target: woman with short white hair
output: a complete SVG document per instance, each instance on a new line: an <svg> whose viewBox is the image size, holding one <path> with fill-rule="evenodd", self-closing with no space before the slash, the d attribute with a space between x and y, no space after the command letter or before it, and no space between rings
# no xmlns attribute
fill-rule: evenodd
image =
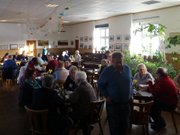
<svg viewBox="0 0 180 135"><path fill-rule="evenodd" d="M87 76L85 72L83 71L78 71L77 73L76 71L75 78L75 82L78 84L82 82L87 80Z"/></svg>
<svg viewBox="0 0 180 135"><path fill-rule="evenodd" d="M72 112L74 115L73 120L77 120L78 121L87 118L88 115L90 110L89 109L89 108L91 101L95 101L97 99L96 96L95 92L91 84L87 82L87 76L85 72L83 71L77 71L75 75L75 81L78 86L77 87L74 92L70 95L69 101L73 104L73 112ZM89 126L85 125L83 127L83 135L87 135L88 127Z"/></svg>
<svg viewBox="0 0 180 135"><path fill-rule="evenodd" d="M141 85L144 84L142 85L146 84L147 84L147 83L150 79L153 83L154 81L154 79L152 75L150 75L152 74L148 72L146 67L145 64L142 63L137 66L138 71L139 72L134 75L134 80L137 80L137 84L138 88L140 84Z"/></svg>

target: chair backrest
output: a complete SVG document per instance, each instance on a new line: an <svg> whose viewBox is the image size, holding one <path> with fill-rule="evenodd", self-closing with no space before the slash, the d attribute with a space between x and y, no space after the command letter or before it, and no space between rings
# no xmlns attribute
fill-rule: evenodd
<svg viewBox="0 0 180 135"><path fill-rule="evenodd" d="M90 106L89 110L90 109L88 117L88 123L90 124L94 124L98 122L101 118L101 115L103 110L105 99L99 99L101 100L93 101L91 102Z"/></svg>
<svg viewBox="0 0 180 135"><path fill-rule="evenodd" d="M25 105L25 109L28 115L29 122L31 127L31 130L33 134L48 134L48 111L47 109L41 110L33 110L29 108L26 106Z"/></svg>
<svg viewBox="0 0 180 135"><path fill-rule="evenodd" d="M136 102L132 102L131 111L130 120L131 124L142 125L147 124L149 121L149 115L150 109L153 103L153 101L148 101L150 102L140 102L142 103Z"/></svg>
<svg viewBox="0 0 180 135"><path fill-rule="evenodd" d="M84 63L83 65L85 69L89 70L93 70L94 72L95 69L99 69L98 64L88 63L89 64L85 63L87 64Z"/></svg>
<svg viewBox="0 0 180 135"><path fill-rule="evenodd" d="M0 77L2 77L2 74L3 70L1 68L0 70Z"/></svg>

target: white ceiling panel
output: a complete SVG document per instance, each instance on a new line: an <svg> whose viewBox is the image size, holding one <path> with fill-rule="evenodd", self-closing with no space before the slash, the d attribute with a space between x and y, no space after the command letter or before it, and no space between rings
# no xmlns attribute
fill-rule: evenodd
<svg viewBox="0 0 180 135"><path fill-rule="evenodd" d="M49 17L56 17L57 19L61 16L63 16L64 20L70 22L70 23L74 23L93 20L106 18L108 17L130 13L133 13L145 11L162 8L173 6L180 5L180 0L0 0L0 22L5 22L4 19L7 22L26 23L29 21L33 23L42 24L46 21L47 21ZM142 3L147 1L154 2L154 1L158 1L159 3L149 5L143 4ZM45 6L48 4L58 4L59 6L55 8L50 8Z"/></svg>

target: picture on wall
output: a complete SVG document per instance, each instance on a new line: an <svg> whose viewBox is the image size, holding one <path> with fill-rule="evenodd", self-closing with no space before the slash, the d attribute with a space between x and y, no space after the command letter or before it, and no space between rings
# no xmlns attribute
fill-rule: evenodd
<svg viewBox="0 0 180 135"><path fill-rule="evenodd" d="M122 41L122 35L118 34L120 35L116 35L116 41Z"/></svg>
<svg viewBox="0 0 180 135"><path fill-rule="evenodd" d="M84 45L84 49L87 49L87 45Z"/></svg>
<svg viewBox="0 0 180 135"><path fill-rule="evenodd" d="M68 40L59 40L58 42L58 46L68 46Z"/></svg>
<svg viewBox="0 0 180 135"><path fill-rule="evenodd" d="M71 46L75 45L74 44L74 41L72 39L71 41Z"/></svg>
<svg viewBox="0 0 180 135"><path fill-rule="evenodd" d="M128 43L124 43L123 46L123 51L128 51L129 49L129 44Z"/></svg>
<svg viewBox="0 0 180 135"><path fill-rule="evenodd" d="M38 40L38 46L48 46L49 45L49 41L47 40Z"/></svg>
<svg viewBox="0 0 180 135"><path fill-rule="evenodd" d="M84 42L88 42L88 36L85 36L84 38Z"/></svg>
<svg viewBox="0 0 180 135"><path fill-rule="evenodd" d="M84 44L82 43L80 43L80 48L83 48Z"/></svg>
<svg viewBox="0 0 180 135"><path fill-rule="evenodd" d="M109 41L112 42L114 41L114 35L110 35L109 37Z"/></svg>
<svg viewBox="0 0 180 135"><path fill-rule="evenodd" d="M124 35L124 41L128 41L129 43L130 39L130 35Z"/></svg>
<svg viewBox="0 0 180 135"><path fill-rule="evenodd" d="M110 46L109 44L109 49L113 50L112 49L114 48L112 44Z"/></svg>
<svg viewBox="0 0 180 135"><path fill-rule="evenodd" d="M80 37L80 41L82 42L83 41L83 37Z"/></svg>
<svg viewBox="0 0 180 135"><path fill-rule="evenodd" d="M8 48L9 50L8 45L0 45L0 50L8 50Z"/></svg>
<svg viewBox="0 0 180 135"><path fill-rule="evenodd" d="M116 44L116 50L118 50L122 51L122 44Z"/></svg>
<svg viewBox="0 0 180 135"><path fill-rule="evenodd" d="M25 44L20 44L19 43L18 48L24 48Z"/></svg>
<svg viewBox="0 0 180 135"><path fill-rule="evenodd" d="M92 37L89 37L89 41L92 42L93 38L92 40Z"/></svg>
<svg viewBox="0 0 180 135"><path fill-rule="evenodd" d="M92 45L89 45L88 49L92 49Z"/></svg>
<svg viewBox="0 0 180 135"><path fill-rule="evenodd" d="M10 48L11 50L16 49L18 49L18 44L10 44Z"/></svg>

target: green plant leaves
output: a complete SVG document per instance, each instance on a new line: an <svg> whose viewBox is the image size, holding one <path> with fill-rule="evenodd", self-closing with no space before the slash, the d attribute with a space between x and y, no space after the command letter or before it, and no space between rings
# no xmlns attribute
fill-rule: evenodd
<svg viewBox="0 0 180 135"><path fill-rule="evenodd" d="M171 48L172 46L173 44L173 46L180 45L180 35L176 35L176 36L169 37L167 38L168 46L167 44L166 48Z"/></svg>

